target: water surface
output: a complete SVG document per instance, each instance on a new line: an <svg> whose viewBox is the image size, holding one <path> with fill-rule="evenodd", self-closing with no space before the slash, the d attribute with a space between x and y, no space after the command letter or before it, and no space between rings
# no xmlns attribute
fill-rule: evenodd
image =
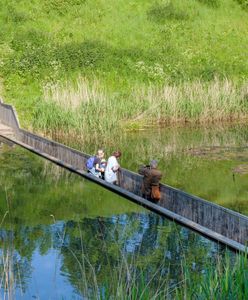
<svg viewBox="0 0 248 300"><path fill-rule="evenodd" d="M97 145L89 143L86 145L80 145L80 139L72 141L62 138L61 142L66 143L87 153L94 153L98 147L104 147L108 156L116 148L122 150L123 154L121 161L121 165L136 172L141 164L146 164L153 158L158 159L160 168L164 175L162 181L167 184L239 212L248 216L248 125L244 124L228 124L226 125L215 125L207 127L199 126L197 127L187 126L183 128L158 128L135 132L121 133L119 139L115 137L113 140L106 139L102 144Z"/></svg>
<svg viewBox="0 0 248 300"><path fill-rule="evenodd" d="M0 244L1 260L0 264L1 280L1 297L23 299L93 299L99 297L104 299L117 298L118 293L135 284L142 291L145 287L154 294L165 285L172 291L182 279L182 265L186 264L191 272L197 277L205 271L209 264L213 264L226 251L217 245L193 232L144 209L114 194L48 162L18 147L11 147L1 144L0 155ZM132 161L125 158L122 164ZM128 149L125 154L130 155Z"/></svg>

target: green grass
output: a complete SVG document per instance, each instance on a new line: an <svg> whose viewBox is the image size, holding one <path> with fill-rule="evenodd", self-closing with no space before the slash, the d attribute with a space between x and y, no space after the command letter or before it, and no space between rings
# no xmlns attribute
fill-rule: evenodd
<svg viewBox="0 0 248 300"><path fill-rule="evenodd" d="M128 103L126 110L127 117L131 115L129 111L136 99L137 94L145 86L151 86L154 90L161 86L189 84L189 88L192 88L191 82L199 81L211 84L216 79L229 81L236 87L237 105L225 113L228 120L244 107L240 104L239 93L240 86L247 84L248 67L247 54L248 35L247 37L248 21L245 1L222 0L156 1L121 1L78 0L34 1L21 0L17 2L4 0L0 3L0 73L1 79L0 92L6 101L15 105L20 115L21 123L26 127L31 127L36 120L36 113L42 106L45 113L52 108L44 100L44 86L57 83L62 84L67 81L76 82L79 77L87 78L90 83L97 79L117 106L124 102ZM72 115L63 113L59 120L52 119L45 129L50 130L65 118L71 121L65 121L65 128L74 123ZM196 117L187 110L182 119ZM170 110L162 109L161 113L163 118L170 114ZM143 103L138 113L143 114ZM152 117L157 118L156 114Z"/></svg>
<svg viewBox="0 0 248 300"><path fill-rule="evenodd" d="M232 259L227 254L225 258L221 259L214 265L207 265L200 273L199 270L192 270L185 261L182 264L182 281L172 289L167 286L167 290L162 288L162 295L156 299L164 299L170 295L173 299L183 299L181 300L190 299L219 299L246 299L248 296L248 272L247 257L242 254Z"/></svg>

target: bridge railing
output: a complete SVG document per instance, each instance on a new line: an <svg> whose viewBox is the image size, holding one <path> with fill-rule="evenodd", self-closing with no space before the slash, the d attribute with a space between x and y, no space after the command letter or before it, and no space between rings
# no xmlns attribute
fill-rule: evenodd
<svg viewBox="0 0 248 300"><path fill-rule="evenodd" d="M2 99L0 99L0 108L1 106L0 113L0 120L3 124L8 126L12 128L17 134L20 128L19 122L16 111L15 110L13 107L13 106L3 103Z"/></svg>
<svg viewBox="0 0 248 300"><path fill-rule="evenodd" d="M247 246L248 240L248 217L213 203L187 193L169 186L165 184L161 184L161 199L158 205L178 215L186 218L192 222L191 227L196 230L198 225L202 226L206 229L206 235L212 235L207 233L209 229L216 233L241 244ZM15 130L17 139L22 142L32 147L41 153L45 153L58 159L72 166L76 169L84 169L85 163L89 155L56 142L29 132L20 128L17 116L12 106L4 104L0 101L0 120L5 124L11 127ZM142 176L138 174L122 168L120 175L121 187L141 197ZM218 236L213 237L218 240Z"/></svg>
<svg viewBox="0 0 248 300"><path fill-rule="evenodd" d="M236 212L216 204L187 193L165 184L160 184L161 196L161 200L159 201L159 205L202 226L207 228L228 238L236 241L244 245L248 245L248 217ZM122 178L121 183L122 187L138 195L141 195L142 176L124 169L123 168L121 176Z"/></svg>

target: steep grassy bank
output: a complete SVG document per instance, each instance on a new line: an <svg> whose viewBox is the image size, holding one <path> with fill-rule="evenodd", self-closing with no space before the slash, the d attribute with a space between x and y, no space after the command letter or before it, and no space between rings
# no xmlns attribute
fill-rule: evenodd
<svg viewBox="0 0 248 300"><path fill-rule="evenodd" d="M12 1L3 0L0 4L0 25L2 29L0 35L1 94L7 102L13 103L16 107L23 125L29 127L33 125L38 129L49 130L56 128L92 130L111 131L120 125L135 121L135 125L149 121L169 122L176 121L209 121L247 117L247 85L248 65L247 58L248 30L247 6L245 1L226 0L140 1L59 0L51 1L26 0ZM95 84L96 80L108 99L105 104L91 95L76 100L80 103L82 119L75 117L72 109L67 110L68 104L59 108L54 103L54 94L48 100L46 87L58 86L68 94L75 94L75 87L77 79L83 77L95 93ZM107 112L101 120L97 109L89 110L89 106L102 106ZM216 94L209 97L209 91L214 89ZM71 98L64 97L63 103L67 103ZM227 90L223 98L223 92L227 85ZM69 82L69 87L64 86L65 82ZM232 99L229 100L230 86ZM86 117L87 112L93 113ZM81 88L84 94L84 84ZM82 108L87 101L86 107Z"/></svg>

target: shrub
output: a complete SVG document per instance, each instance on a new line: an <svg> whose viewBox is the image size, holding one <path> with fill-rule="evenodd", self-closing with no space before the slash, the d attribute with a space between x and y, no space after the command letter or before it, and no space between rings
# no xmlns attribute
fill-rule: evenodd
<svg viewBox="0 0 248 300"><path fill-rule="evenodd" d="M57 47L54 54L55 59L60 61L62 65L66 69L76 69L86 67L94 67L99 63L104 61L105 56L108 51L107 47L103 43L96 41L85 41L81 43L71 43L61 47Z"/></svg>
<svg viewBox="0 0 248 300"><path fill-rule="evenodd" d="M177 20L179 21L188 19L188 14L184 11L180 9L175 7L173 3L170 2L166 4L157 4L151 7L147 13L148 17L148 18L157 23L163 23L167 21L168 20Z"/></svg>
<svg viewBox="0 0 248 300"><path fill-rule="evenodd" d="M50 67L51 58L51 54L49 50L46 46L36 47L32 45L27 45L25 52L12 54L9 60L5 63L4 67L4 71L5 75L13 73L20 75L26 75L31 74L35 78L39 78L42 73L43 69Z"/></svg>
<svg viewBox="0 0 248 300"><path fill-rule="evenodd" d="M76 7L81 5L84 4L86 0L55 0L51 1L49 0L45 0L44 3L44 8L47 13L55 12L56 13L60 15L64 15L68 13L71 9L71 8L75 6Z"/></svg>
<svg viewBox="0 0 248 300"><path fill-rule="evenodd" d="M241 6L242 8L248 11L248 0L236 0Z"/></svg>
<svg viewBox="0 0 248 300"><path fill-rule="evenodd" d="M206 5L210 7L216 8L220 6L220 0L198 0L199 2Z"/></svg>
<svg viewBox="0 0 248 300"><path fill-rule="evenodd" d="M26 21L30 19L30 17L28 13L23 11L18 11L15 6L9 3L8 4L6 7L7 11L7 15L6 17L7 21L11 20L12 22L17 23L21 23Z"/></svg>
<svg viewBox="0 0 248 300"><path fill-rule="evenodd" d="M21 51L25 52L26 48L32 45L32 47L39 47L43 46L48 43L48 37L43 33L45 32L35 29L30 29L28 30L20 31L20 30L15 33L13 40L12 38L11 45L12 49L16 50L17 51Z"/></svg>

